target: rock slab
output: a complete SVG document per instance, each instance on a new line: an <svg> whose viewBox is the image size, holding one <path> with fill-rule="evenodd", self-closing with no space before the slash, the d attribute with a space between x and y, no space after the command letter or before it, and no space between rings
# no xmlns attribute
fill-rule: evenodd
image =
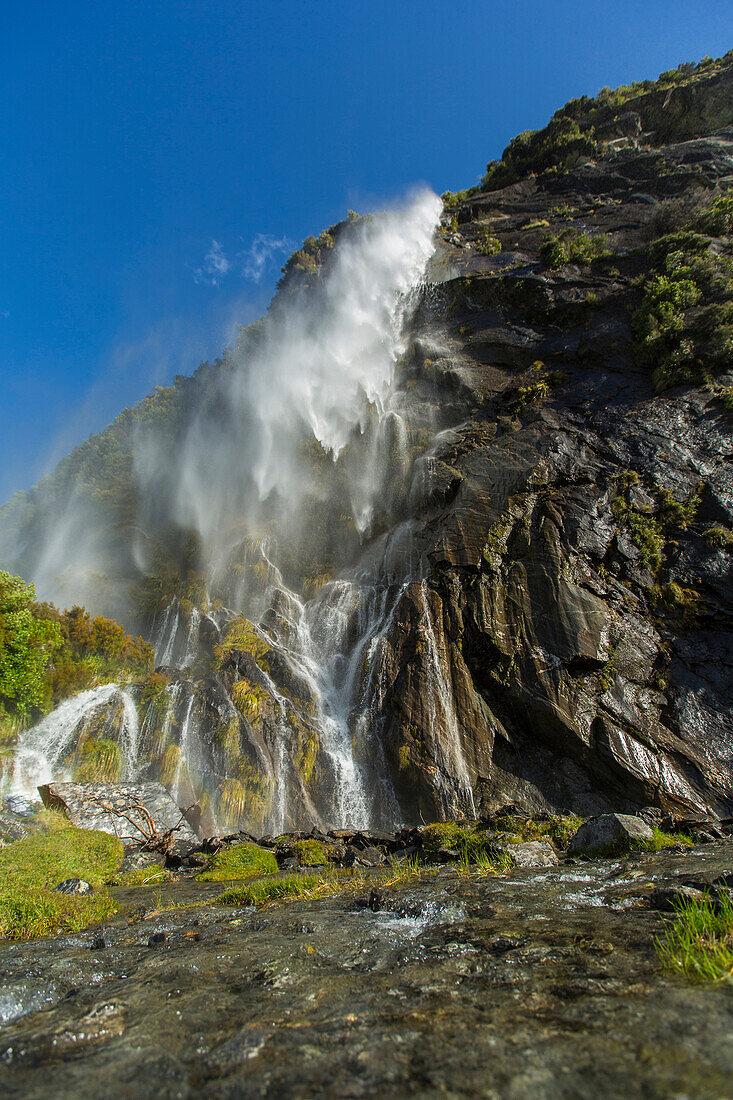
<svg viewBox="0 0 733 1100"><path fill-rule="evenodd" d="M103 831L118 836L126 847L136 846L144 841L149 830L148 813L158 834L163 834L172 829L177 843L184 842L190 845L198 843L197 837L187 822L182 821L182 812L163 786L158 782L135 783L67 783L42 784L38 789L45 806L64 813L75 827Z"/></svg>

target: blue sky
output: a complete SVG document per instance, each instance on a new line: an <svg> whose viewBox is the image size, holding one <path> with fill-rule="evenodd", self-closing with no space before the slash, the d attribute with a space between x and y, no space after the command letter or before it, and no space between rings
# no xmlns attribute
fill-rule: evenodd
<svg viewBox="0 0 733 1100"><path fill-rule="evenodd" d="M515 133L542 125L567 98L655 75L685 60L720 54L733 46L731 1L620 0L463 0L457 6L431 0L272 0L266 3L226 0L4 0L0 14L0 85L2 89L3 179L0 197L3 261L0 271L0 366L4 413L0 438L0 501L36 480L56 459L158 383L190 371L224 346L234 324L255 319L267 304L285 255L305 237L354 210L373 208L424 180L439 192L472 185Z"/></svg>

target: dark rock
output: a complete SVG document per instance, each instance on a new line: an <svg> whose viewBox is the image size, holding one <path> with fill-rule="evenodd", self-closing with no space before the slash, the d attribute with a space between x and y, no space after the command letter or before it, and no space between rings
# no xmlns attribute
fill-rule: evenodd
<svg viewBox="0 0 733 1100"><path fill-rule="evenodd" d="M167 941L167 934L162 931L151 933L148 939L148 946L153 947L163 946Z"/></svg>
<svg viewBox="0 0 733 1100"><path fill-rule="evenodd" d="M105 930L102 930L95 935L90 945L90 950L96 951L97 950L105 950L111 946L111 939L109 935Z"/></svg>
<svg viewBox="0 0 733 1100"><path fill-rule="evenodd" d="M378 912L381 910L383 903L383 898L381 893L376 889L372 889L369 894L368 901L368 906L372 912Z"/></svg>
<svg viewBox="0 0 733 1100"><path fill-rule="evenodd" d="M70 878L64 880L54 888L55 892L70 895L79 895L81 896L90 894L94 891L89 883L79 878Z"/></svg>
<svg viewBox="0 0 733 1100"><path fill-rule="evenodd" d="M694 887L682 885L670 886L659 886L649 897L649 904L652 909L668 912L672 912L688 902L703 900L708 894Z"/></svg>
<svg viewBox="0 0 733 1100"><path fill-rule="evenodd" d="M621 850L626 846L640 842L653 840L652 830L642 818L620 814L604 814L590 819L581 826L571 840L567 850L571 854L586 854L603 853L604 851Z"/></svg>

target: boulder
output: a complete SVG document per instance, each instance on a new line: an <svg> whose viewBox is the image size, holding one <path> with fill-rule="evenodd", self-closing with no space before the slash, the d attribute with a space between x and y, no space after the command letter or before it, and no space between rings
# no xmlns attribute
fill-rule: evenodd
<svg viewBox="0 0 733 1100"><path fill-rule="evenodd" d="M650 841L653 836L652 829L641 817L621 814L603 814L591 818L582 825L571 839L568 849L570 854L601 854L605 852L621 851L625 848L644 841Z"/></svg>
<svg viewBox="0 0 733 1100"><path fill-rule="evenodd" d="M198 844L198 839L186 821L182 819L182 812L162 785L156 782L136 783L77 783L67 782L42 785L38 788L45 807L63 812L75 827L103 831L118 836L125 847L134 847L145 841L150 831L150 820L159 836L174 828L176 847L182 844L188 847Z"/></svg>
<svg viewBox="0 0 733 1100"><path fill-rule="evenodd" d="M560 862L557 854L552 846L548 841L539 840L501 845L500 850L509 854L518 868L532 868L557 866Z"/></svg>

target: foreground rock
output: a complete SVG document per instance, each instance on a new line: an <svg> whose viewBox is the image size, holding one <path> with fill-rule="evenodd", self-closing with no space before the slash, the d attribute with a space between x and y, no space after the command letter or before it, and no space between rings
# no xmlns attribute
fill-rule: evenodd
<svg viewBox="0 0 733 1100"><path fill-rule="evenodd" d="M121 912L103 929L30 944L0 945L0 1055L3 1095L13 1100L76 1100L78 1096L191 1097L468 1097L561 1100L577 1097L683 1096L695 1100L730 1096L733 1077L733 996L727 986L690 986L662 971L653 946L667 919L649 907L654 889L681 887L686 880L712 884L733 868L733 841L724 841L682 854L643 855L554 868L516 869L507 876L467 876L450 867L403 885L317 901L301 901L259 912L215 906L163 909L214 900L221 887L187 881L115 892Z"/></svg>

